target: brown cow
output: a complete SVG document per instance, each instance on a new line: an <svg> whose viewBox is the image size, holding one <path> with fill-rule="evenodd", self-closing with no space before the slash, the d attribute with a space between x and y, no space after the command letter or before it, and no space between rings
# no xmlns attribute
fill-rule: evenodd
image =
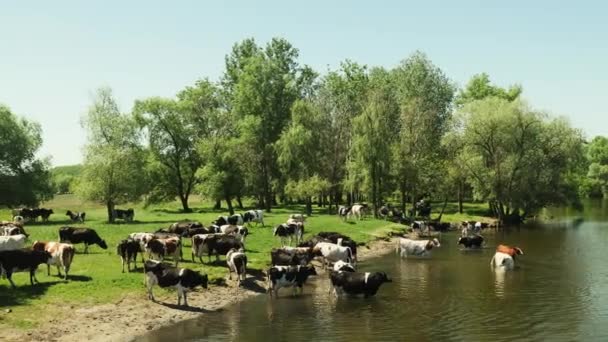
<svg viewBox="0 0 608 342"><path fill-rule="evenodd" d="M48 252L51 256L47 263L47 273L50 277L50 265L54 265L57 266L58 274L61 278L61 268L63 268L65 275L64 279L67 280L70 267L75 253L75 249L73 245L65 243L56 242L52 242L34 241L32 248L33 250L44 251Z"/></svg>

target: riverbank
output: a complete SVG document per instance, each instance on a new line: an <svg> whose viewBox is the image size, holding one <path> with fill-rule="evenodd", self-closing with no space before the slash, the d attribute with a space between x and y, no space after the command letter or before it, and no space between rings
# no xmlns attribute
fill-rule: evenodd
<svg viewBox="0 0 608 342"><path fill-rule="evenodd" d="M181 321L216 312L227 306L234 304L256 295L266 295L266 281L260 272L249 274L244 287L237 289L233 283L223 286L209 286L208 290L200 290L189 294L189 308L183 308L176 305L176 297L174 292L160 291L155 287L156 302L147 300L143 286L139 294L128 295L111 304L98 305L88 308L74 308L54 318L33 331L3 331L3 337L10 341L36 340L41 341L129 341L138 336L159 328L171 325ZM380 236L358 250L358 257L360 262L365 262L373 258L394 252L394 240ZM288 295L289 291L285 291L283 295ZM323 277L323 272L318 275Z"/></svg>

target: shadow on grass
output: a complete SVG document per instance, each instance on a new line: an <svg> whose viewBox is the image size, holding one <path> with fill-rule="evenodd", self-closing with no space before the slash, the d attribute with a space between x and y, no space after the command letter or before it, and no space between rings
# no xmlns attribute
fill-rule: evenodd
<svg viewBox="0 0 608 342"><path fill-rule="evenodd" d="M28 301L39 298L45 294L51 286L62 283L64 281L56 281L44 282L44 281L34 285L26 284L16 284L17 287L13 290L9 284L5 285L0 285L0 307L6 307L24 305L28 304Z"/></svg>

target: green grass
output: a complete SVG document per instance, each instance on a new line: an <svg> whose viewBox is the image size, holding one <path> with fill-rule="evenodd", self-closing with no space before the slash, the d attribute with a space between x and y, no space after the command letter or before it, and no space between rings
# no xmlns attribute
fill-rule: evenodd
<svg viewBox="0 0 608 342"><path fill-rule="evenodd" d="M39 269L37 275L40 285L30 286L28 273L17 273L12 277L18 289L12 290L6 280L0 280L0 307L13 309L11 314L0 313L0 325L23 329L32 328L45 321L61 309L87 307L92 305L118 302L122 297L143 293L143 277L141 271L121 274L121 263L114 247L131 232L152 232L160 228L165 228L174 222L187 219L200 221L207 225L220 214L226 214L225 210L216 211L209 209L211 205L194 198L191 203L195 213L181 213L177 202L158 207L143 208L139 205L119 206L123 208L133 207L135 211L135 222L128 224L106 224L106 212L104 207L95 204L82 202L72 195L60 195L40 207L51 208L55 211L47 224L37 223L25 225L30 237L30 244L36 240L58 240L58 228L64 225L85 226L95 229L110 247L105 251L95 245L90 247L88 255L82 254L83 245L76 245L77 253L73 262L69 281L65 282L56 276L56 268L51 268L51 276L47 276L44 264ZM350 236L358 242L367 242L401 227L386 221L367 219L357 222L342 222L337 216L324 214L325 209L316 207L313 216L307 220L305 238L321 231L336 231ZM246 244L249 263L248 268L260 270L268 266L270 249L281 245L272 235L272 229L275 225L285 222L289 214L303 212L303 206L273 208L272 213L264 213L266 227L252 227ZM194 263L190 260L190 241L186 239L184 243L184 262L180 262L180 266L195 269L208 274L211 282L222 282L227 273L224 263L215 265ZM480 219L483 205L467 204L466 209L475 215L454 214L455 208L451 203L444 215L443 221L471 219ZM67 209L87 212L87 220L84 225L70 223L65 213ZM11 215L9 210L0 210L0 220L9 220Z"/></svg>

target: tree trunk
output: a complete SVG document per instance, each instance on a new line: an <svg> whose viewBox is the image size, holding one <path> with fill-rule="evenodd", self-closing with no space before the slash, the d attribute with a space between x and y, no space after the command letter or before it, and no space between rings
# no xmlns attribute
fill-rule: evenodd
<svg viewBox="0 0 608 342"><path fill-rule="evenodd" d="M312 199L310 196L306 198L306 213L308 217L312 216Z"/></svg>
<svg viewBox="0 0 608 342"><path fill-rule="evenodd" d="M221 208L221 200L217 199L219 200L216 200L216 202L213 208L215 210L220 210Z"/></svg>
<svg viewBox="0 0 608 342"><path fill-rule="evenodd" d="M230 215L234 215L234 210L230 196L226 196L225 199L226 202L228 207L228 212L229 210Z"/></svg>
<svg viewBox="0 0 608 342"><path fill-rule="evenodd" d="M401 184L400 188L401 192L401 203L400 208L403 213L407 212L406 211L406 204L407 200L406 187L405 181L402 181Z"/></svg>
<svg viewBox="0 0 608 342"><path fill-rule="evenodd" d="M441 222L441 219L444 212L447 206L448 201L448 197L446 195L443 206L439 215L439 216L436 221L439 222Z"/></svg>
<svg viewBox="0 0 608 342"><path fill-rule="evenodd" d="M183 210L183 212L188 213L192 212L188 205L188 195L181 195L179 196L182 204Z"/></svg>
<svg viewBox="0 0 608 342"><path fill-rule="evenodd" d="M241 197L242 196L238 195L236 197L237 204L239 209L242 210L244 209L242 202Z"/></svg>
<svg viewBox="0 0 608 342"><path fill-rule="evenodd" d="M111 201L107 201L106 206L107 206L108 222L110 223L114 223L114 217L113 213L115 205L114 205L113 201L109 200Z"/></svg>

